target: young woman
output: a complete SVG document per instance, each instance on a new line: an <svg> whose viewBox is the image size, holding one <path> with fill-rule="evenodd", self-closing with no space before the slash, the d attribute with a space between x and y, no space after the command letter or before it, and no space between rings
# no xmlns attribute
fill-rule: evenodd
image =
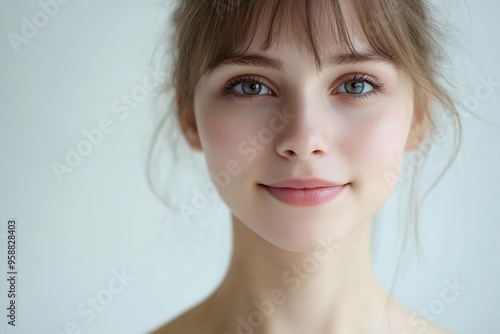
<svg viewBox="0 0 500 334"><path fill-rule="evenodd" d="M228 273L220 286L205 300L153 333L298 333L448 333L395 302L379 283L370 262L370 234L372 218L392 193L395 184L390 176L400 175L404 153L417 150L435 129L433 101L440 102L457 130L461 129L458 115L449 97L436 80L437 41L426 4L419 0L282 0L214 1L182 0L174 11L174 62L172 80L177 105L176 118L190 147L203 153L215 188L232 213L233 253Z"/></svg>

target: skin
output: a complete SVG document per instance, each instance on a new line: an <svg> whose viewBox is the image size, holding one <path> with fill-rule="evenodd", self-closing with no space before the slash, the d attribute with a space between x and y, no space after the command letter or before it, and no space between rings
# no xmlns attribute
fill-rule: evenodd
<svg viewBox="0 0 500 334"><path fill-rule="evenodd" d="M264 35L261 30L250 48L250 52L282 60L283 70L251 65L234 65L222 67L215 72L204 75L197 83L193 100L182 111L181 121L184 135L193 149L203 152L216 189L231 211L233 230L233 254L226 278L211 296L154 333L252 333L289 333L449 333L406 309L390 298L375 276L370 259L370 233L372 218L394 190L387 180L387 174L398 175L403 152L415 149L424 138L429 126L423 117L425 101L416 101L412 80L388 62L362 62L325 66L318 72L312 55L300 49L290 36L263 53L258 47ZM296 207L277 201L259 186L290 177L317 177L348 185L341 194L328 203L312 207ZM221 87L235 77L249 73L262 80L261 91L247 99L235 99L222 94ZM384 85L375 95L365 83L364 93L357 95L348 93L341 80L353 77L358 72ZM324 59L330 55L346 53L325 33L320 36L321 54ZM348 23L357 50L365 54L370 52L355 22ZM224 171L230 176L224 185L216 175ZM276 121L276 111L290 116L286 121ZM235 94L243 95L242 84L232 88ZM263 131L270 135L263 141L255 141ZM178 105L182 106L182 96L178 96ZM256 312L261 304L260 317Z"/></svg>

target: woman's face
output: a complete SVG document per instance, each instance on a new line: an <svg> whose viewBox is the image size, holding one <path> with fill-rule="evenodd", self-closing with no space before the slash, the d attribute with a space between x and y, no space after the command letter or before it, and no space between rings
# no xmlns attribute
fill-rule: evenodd
<svg viewBox="0 0 500 334"><path fill-rule="evenodd" d="M414 111L414 92L410 80L392 65L373 54L357 32L355 25L351 25L356 49L366 57L357 58L331 41L330 32L321 37L323 68L318 72L312 55L300 48L290 38L264 52L259 49L261 38L256 38L248 53L255 57L235 63L229 62L204 75L196 85L192 108L197 129L194 139L189 139L194 148L200 142L213 181L221 197L231 210L234 217L264 239L281 248L292 251L311 251L317 249L318 239L326 237L335 242L339 242L372 217L388 198L393 190L393 176L399 174ZM286 188L268 188L270 184L290 178L318 178L344 186L333 198L321 195L336 193L335 188L319 190L301 190Z"/></svg>

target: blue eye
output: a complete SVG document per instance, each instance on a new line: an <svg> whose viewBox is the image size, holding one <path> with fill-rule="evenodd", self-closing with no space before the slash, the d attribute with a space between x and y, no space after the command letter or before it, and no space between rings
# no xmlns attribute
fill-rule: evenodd
<svg viewBox="0 0 500 334"><path fill-rule="evenodd" d="M340 85L338 89L336 91L340 93L357 94L361 94L366 93L374 89L374 87L362 79L353 79L347 81Z"/></svg>
<svg viewBox="0 0 500 334"><path fill-rule="evenodd" d="M230 96L231 98L240 99L250 99L255 96L262 95L275 95L264 83L260 77L252 75L248 75L241 76L234 78L223 87L224 95Z"/></svg>
<svg viewBox="0 0 500 334"><path fill-rule="evenodd" d="M258 76L248 74L234 78L222 87L223 95L228 96L234 99L251 99L260 95L275 95L275 93L266 86L261 78ZM341 93L354 98L366 98L374 94L382 93L384 89L384 85L373 78L364 74L360 76L356 73L342 80L333 93Z"/></svg>
<svg viewBox="0 0 500 334"><path fill-rule="evenodd" d="M374 78L365 74L361 75L355 73L341 80L340 84L337 87L332 93L335 94L339 93L344 96L353 99L359 99L363 100L373 96L385 92L385 85Z"/></svg>
<svg viewBox="0 0 500 334"><path fill-rule="evenodd" d="M236 85L232 88L239 93L243 95L260 95L260 93L266 94L270 94L271 93L269 89L258 81L246 81Z"/></svg>

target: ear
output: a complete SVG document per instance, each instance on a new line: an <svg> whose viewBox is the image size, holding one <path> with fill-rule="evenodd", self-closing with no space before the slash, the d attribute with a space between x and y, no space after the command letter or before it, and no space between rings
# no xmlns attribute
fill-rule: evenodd
<svg viewBox="0 0 500 334"><path fill-rule="evenodd" d="M408 138L406 143L405 152L417 150L418 148L425 139L431 128L432 123L429 117L430 105L430 99L427 94L424 96L415 98L414 110L412 122Z"/></svg>
<svg viewBox="0 0 500 334"><path fill-rule="evenodd" d="M203 151L198 131L193 105L190 101L184 101L183 96L179 93L177 96L177 110L182 131L184 136L188 143L191 148L198 151Z"/></svg>

